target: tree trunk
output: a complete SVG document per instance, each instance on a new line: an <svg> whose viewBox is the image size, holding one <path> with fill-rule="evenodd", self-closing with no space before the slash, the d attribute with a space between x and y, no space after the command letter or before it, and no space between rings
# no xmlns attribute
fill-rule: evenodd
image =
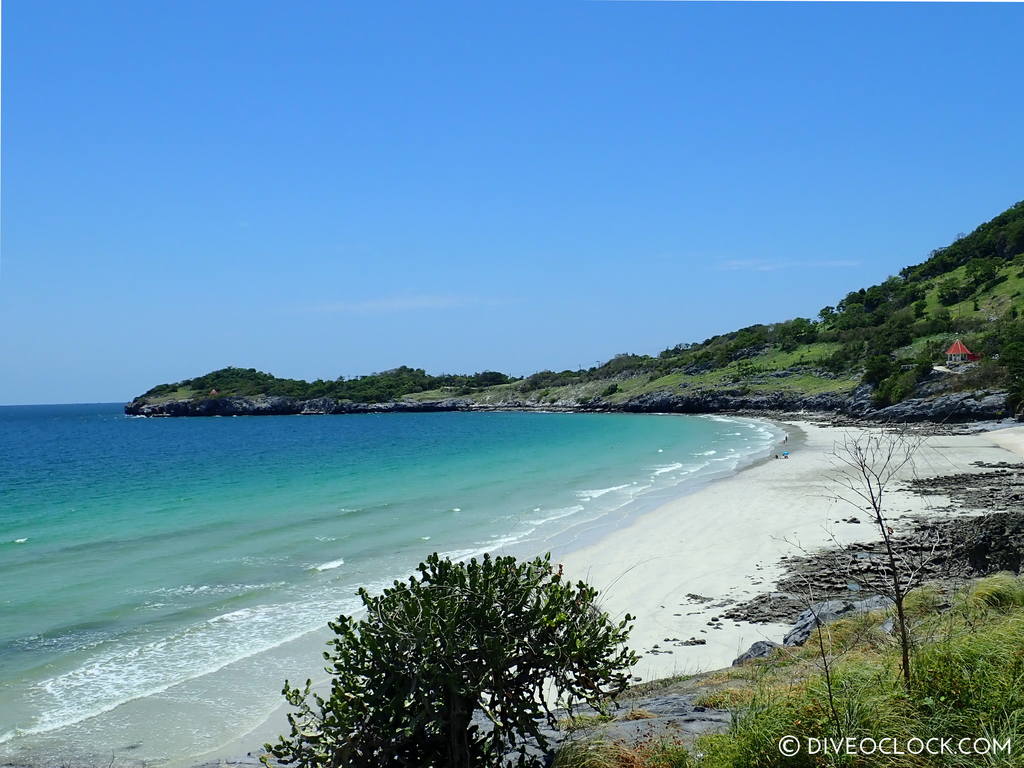
<svg viewBox="0 0 1024 768"><path fill-rule="evenodd" d="M446 706L446 715L448 751L448 765L452 768L472 768L469 740L469 730L472 714L472 708L468 699L449 688Z"/></svg>

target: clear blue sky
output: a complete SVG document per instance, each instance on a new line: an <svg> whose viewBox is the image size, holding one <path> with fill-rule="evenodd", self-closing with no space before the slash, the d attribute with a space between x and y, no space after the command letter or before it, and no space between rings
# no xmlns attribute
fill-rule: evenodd
<svg viewBox="0 0 1024 768"><path fill-rule="evenodd" d="M749 324L811 315L853 289L876 282L1024 197L1022 73L1023 5L598 2L147 2L6 0L3 21L3 249L0 273L0 404L126 400L157 383L178 380L229 364L306 378L361 374L409 363L438 373L496 368L516 374L589 365L623 351L648 352Z"/></svg>

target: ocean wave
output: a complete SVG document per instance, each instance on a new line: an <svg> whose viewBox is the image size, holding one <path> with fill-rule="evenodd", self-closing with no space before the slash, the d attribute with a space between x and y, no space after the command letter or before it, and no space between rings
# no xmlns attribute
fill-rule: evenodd
<svg viewBox="0 0 1024 768"><path fill-rule="evenodd" d="M130 593L169 597L208 596L216 596L233 595L258 591L283 586L285 582L276 582L274 583L240 584L225 584L195 585L189 584L173 587L164 587L147 590L131 590Z"/></svg>
<svg viewBox="0 0 1024 768"><path fill-rule="evenodd" d="M574 505L567 507L552 509L545 517L527 520L526 523L536 526L564 518L582 511L586 508L582 505ZM540 508L534 508L535 512L540 511Z"/></svg>
<svg viewBox="0 0 1024 768"><path fill-rule="evenodd" d="M665 474L683 469L685 465L682 463L678 462L654 468L652 475L656 476Z"/></svg>
<svg viewBox="0 0 1024 768"><path fill-rule="evenodd" d="M188 681L217 671L228 665L287 643L323 625L340 612L352 612L359 609L359 601L353 598L338 604L333 593L303 595L297 602L260 605L231 611L188 626L161 638L135 644L127 638L103 643L100 651L76 668L36 683L29 692L40 713L34 725L14 731L16 735L45 733L87 720L135 699L155 695Z"/></svg>
<svg viewBox="0 0 1024 768"><path fill-rule="evenodd" d="M325 562L315 566L313 566L311 570L321 571L332 570L337 568L344 564L345 560L340 558L335 560Z"/></svg>
<svg viewBox="0 0 1024 768"><path fill-rule="evenodd" d="M581 490L576 492L577 497L584 500L589 500L603 496L610 493L632 487L630 483L626 483L606 488L587 490Z"/></svg>

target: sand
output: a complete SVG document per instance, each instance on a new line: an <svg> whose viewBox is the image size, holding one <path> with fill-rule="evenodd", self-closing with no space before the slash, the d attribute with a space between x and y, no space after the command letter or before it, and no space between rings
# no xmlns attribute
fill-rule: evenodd
<svg viewBox="0 0 1024 768"><path fill-rule="evenodd" d="M837 428L802 422L781 422L788 435L789 459L770 459L661 506L583 548L555 554L571 576L587 580L602 591L604 606L614 617L630 613L637 618L630 645L643 656L633 672L645 680L724 667L757 640L781 641L787 625L737 623L726 618L717 629L708 623L721 613L723 601L734 602L772 590L781 572L780 557L816 550L835 541L843 543L878 538L863 511L840 499L839 467L833 452L837 441L864 428ZM1024 454L1024 426L986 432L928 437L917 451L914 464L901 474L904 479L983 471L971 462L1019 461ZM950 503L945 496L920 497L898 488L886 501L890 514L935 515ZM704 638L705 645L679 646L676 642ZM861 524L843 522L852 516L860 517Z"/></svg>

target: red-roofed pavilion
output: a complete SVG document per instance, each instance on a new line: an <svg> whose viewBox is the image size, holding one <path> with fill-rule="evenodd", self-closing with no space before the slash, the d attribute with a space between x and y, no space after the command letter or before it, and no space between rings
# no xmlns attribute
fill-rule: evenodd
<svg viewBox="0 0 1024 768"><path fill-rule="evenodd" d="M973 353L965 346L961 340L957 339L946 351L947 361L948 364L955 363L959 363L978 360L979 356Z"/></svg>

